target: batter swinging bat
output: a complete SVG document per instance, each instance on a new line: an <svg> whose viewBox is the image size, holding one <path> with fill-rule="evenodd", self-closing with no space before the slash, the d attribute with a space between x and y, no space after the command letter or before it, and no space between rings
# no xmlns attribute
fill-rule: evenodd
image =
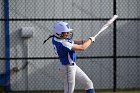
<svg viewBox="0 0 140 93"><path fill-rule="evenodd" d="M104 25L98 33L94 36L95 38L101 33L109 27L118 17L118 15L115 15Z"/></svg>

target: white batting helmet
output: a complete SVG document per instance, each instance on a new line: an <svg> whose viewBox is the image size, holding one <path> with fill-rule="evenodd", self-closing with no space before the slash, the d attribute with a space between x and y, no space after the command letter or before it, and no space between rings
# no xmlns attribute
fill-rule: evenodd
<svg viewBox="0 0 140 93"><path fill-rule="evenodd" d="M56 22L54 25L53 30L55 36L60 37L62 34L62 32L69 32L73 30L74 29L71 29L69 25L68 24L68 23L62 21L58 21L60 22Z"/></svg>

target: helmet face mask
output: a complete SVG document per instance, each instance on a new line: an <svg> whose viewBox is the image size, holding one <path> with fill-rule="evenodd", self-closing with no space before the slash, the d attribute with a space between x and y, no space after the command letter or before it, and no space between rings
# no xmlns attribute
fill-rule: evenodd
<svg viewBox="0 0 140 93"><path fill-rule="evenodd" d="M61 38L66 39L68 39L66 38L72 39L73 35L73 32L62 32Z"/></svg>
<svg viewBox="0 0 140 93"><path fill-rule="evenodd" d="M68 38L71 39L73 38L73 32L69 32L69 34Z"/></svg>
<svg viewBox="0 0 140 93"><path fill-rule="evenodd" d="M53 31L55 36L59 38L63 37L63 34L61 33L65 32L69 32L73 30L74 29L71 29L69 25L68 24L68 23L60 21L58 23L57 21L54 25Z"/></svg>

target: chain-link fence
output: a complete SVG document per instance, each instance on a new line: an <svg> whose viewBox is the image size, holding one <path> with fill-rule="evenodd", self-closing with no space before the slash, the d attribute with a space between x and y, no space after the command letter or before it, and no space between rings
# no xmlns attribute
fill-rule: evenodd
<svg viewBox="0 0 140 93"><path fill-rule="evenodd" d="M102 89L113 89L114 91L117 89L140 89L140 67L139 69L140 63L140 40L139 30L140 18L140 6L139 8L140 0L9 0L9 36L10 46L9 50L10 58L6 57L7 52L5 52L7 43L6 40L7 35L5 35L6 28L5 27L5 22L7 21L4 14L6 10L3 8L6 6L4 0L1 0L0 3L1 4L0 9L1 13L0 18L0 45L0 70L1 76L6 72L7 68L6 60L10 60L10 69L17 67L21 69L18 72L10 75L10 81L5 81L6 86L10 86L12 91L54 91L63 90L63 82L58 73L58 68L60 63L58 59L55 55L53 51L52 45L50 40L43 46L43 42L49 35L53 34L52 30L52 26L54 22L62 20L68 22L73 30L74 35L73 39L87 40L89 36L95 35L106 22L108 20L115 14L119 14L119 17L115 23L97 38L94 44L89 47L86 51L82 52L77 52L77 65L82 68L85 73L90 77L94 84L95 90ZM21 37L21 33L23 29L28 27L33 28L33 35L29 38L25 38ZM75 90L82 90L85 88L76 81L76 85ZM0 84L4 78L0 78L1 80Z"/></svg>

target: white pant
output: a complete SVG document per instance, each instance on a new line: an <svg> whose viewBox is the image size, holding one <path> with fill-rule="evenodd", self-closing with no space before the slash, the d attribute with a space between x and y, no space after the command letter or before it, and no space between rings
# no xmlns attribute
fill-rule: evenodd
<svg viewBox="0 0 140 93"><path fill-rule="evenodd" d="M93 83L92 82L86 74L75 64L76 65L68 65L64 66L66 65L61 65L59 69L60 74L64 80L64 93L73 93L75 86L75 79L79 81L85 88L85 90L92 89L93 89Z"/></svg>

